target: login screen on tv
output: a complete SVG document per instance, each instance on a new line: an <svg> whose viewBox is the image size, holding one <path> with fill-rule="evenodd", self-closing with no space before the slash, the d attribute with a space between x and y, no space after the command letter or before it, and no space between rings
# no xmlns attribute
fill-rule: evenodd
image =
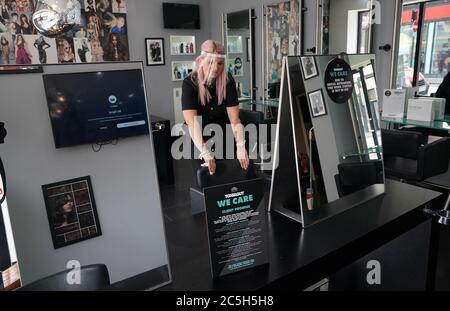
<svg viewBox="0 0 450 311"><path fill-rule="evenodd" d="M144 85L141 70L121 70L119 71L104 71L81 73L59 74L51 74L43 76L46 95L56 148L85 144L102 143L120 138L148 134L149 132Z"/></svg>

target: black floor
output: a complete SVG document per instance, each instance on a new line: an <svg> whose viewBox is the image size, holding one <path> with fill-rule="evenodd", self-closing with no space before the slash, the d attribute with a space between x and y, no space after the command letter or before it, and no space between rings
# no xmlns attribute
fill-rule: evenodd
<svg viewBox="0 0 450 311"><path fill-rule="evenodd" d="M183 253L200 251L195 249L199 245L205 245L208 243L201 243L194 245L189 245L188 239L183 238L191 232L195 232L199 230L199 226L195 226L196 221L204 221L204 217L191 215L189 188L194 179L191 165L189 160L174 161L175 185L169 185L160 184L162 205L169 253L171 263L175 260L183 260ZM439 245L438 264L436 275L436 290L450 290L450 227L441 227L441 236ZM175 226L175 222L183 219L195 217L195 222L190 221L184 222L190 226L185 228L180 228L180 222ZM203 235L199 234L207 240L207 234L205 231Z"/></svg>

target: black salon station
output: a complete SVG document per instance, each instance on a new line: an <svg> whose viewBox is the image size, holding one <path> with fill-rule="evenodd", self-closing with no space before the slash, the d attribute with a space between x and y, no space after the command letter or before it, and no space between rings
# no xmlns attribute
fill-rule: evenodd
<svg viewBox="0 0 450 311"><path fill-rule="evenodd" d="M300 224L278 213L269 213L268 218L269 254L269 264L215 279L211 276L206 223L204 213L177 221L167 226L169 255L171 262L173 282L160 290L259 290L280 289L303 290L325 278L331 280L329 289L394 290L432 290L434 286L440 225L424 209L438 209L443 207L445 196L430 190L387 179L385 193L374 197L381 190L376 185L325 206L320 215L316 215L318 222L303 229ZM366 263L370 260L380 261L382 281L380 285L368 285L365 281L367 272ZM364 197L373 197L368 201L349 208L355 201L364 200Z"/></svg>

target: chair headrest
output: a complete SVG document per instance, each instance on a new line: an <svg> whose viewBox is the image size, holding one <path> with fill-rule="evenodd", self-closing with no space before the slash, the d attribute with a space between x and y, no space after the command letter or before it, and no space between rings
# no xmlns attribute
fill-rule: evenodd
<svg viewBox="0 0 450 311"><path fill-rule="evenodd" d="M389 155L394 156L406 158L416 160L418 155L418 150L424 142L424 135L421 133L412 131L396 130L390 130L382 129L382 134L383 154L389 156Z"/></svg>
<svg viewBox="0 0 450 311"><path fill-rule="evenodd" d="M203 167L197 170L197 182L199 187L202 188L232 183L251 179L255 178L255 172L254 168L253 161L251 161L247 170L243 170L240 165L239 161L235 159L229 160L220 160L216 161L216 171L214 175L210 175L209 171L207 167Z"/></svg>

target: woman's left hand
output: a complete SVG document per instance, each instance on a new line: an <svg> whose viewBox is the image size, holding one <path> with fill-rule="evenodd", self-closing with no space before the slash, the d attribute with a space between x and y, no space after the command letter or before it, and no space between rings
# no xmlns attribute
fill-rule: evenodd
<svg viewBox="0 0 450 311"><path fill-rule="evenodd" d="M240 148L238 145L237 150L237 157L240 163L242 169L247 170L249 166L249 159L245 146L241 146Z"/></svg>

